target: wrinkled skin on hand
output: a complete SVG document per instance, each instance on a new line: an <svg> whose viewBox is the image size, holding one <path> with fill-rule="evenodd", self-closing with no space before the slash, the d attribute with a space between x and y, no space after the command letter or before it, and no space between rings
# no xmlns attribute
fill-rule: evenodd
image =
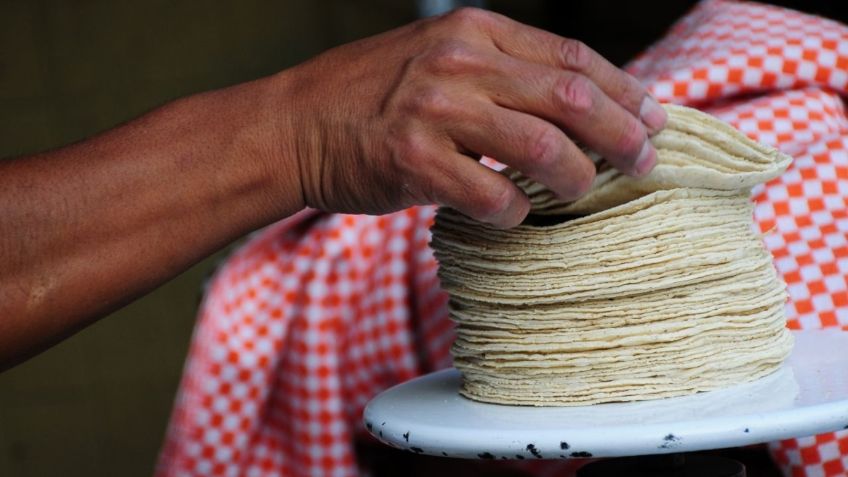
<svg viewBox="0 0 848 477"><path fill-rule="evenodd" d="M298 164L304 204L327 211L378 214L421 204L446 205L476 219L504 228L518 225L529 211L529 200L512 182L477 162L481 155L491 156L549 187L565 200L578 197L590 189L596 168L574 142L579 142L604 155L616 167L634 177L648 173L656 162L656 153L647 137L662 128L667 117L636 79L617 68L582 43L529 27L497 14L465 8L334 49L281 74L289 80L279 128L285 150Z"/></svg>

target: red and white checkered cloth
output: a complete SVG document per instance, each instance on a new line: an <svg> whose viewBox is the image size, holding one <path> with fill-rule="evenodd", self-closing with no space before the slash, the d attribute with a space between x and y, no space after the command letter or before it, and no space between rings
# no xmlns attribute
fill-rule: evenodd
<svg viewBox="0 0 848 477"><path fill-rule="evenodd" d="M434 208L420 207L381 217L338 215L307 211L263 230L233 255L215 276L203 303L164 448L157 469L158 476L355 476L368 472L358 466L353 441L367 438L361 424L362 408L371 397L393 384L450 365L449 345L454 337L428 242ZM762 142L776 146L796 157L786 174L755 191L755 218L762 231L774 230L764 238L789 289L788 326L793 329L848 328L848 208L848 118L840 95L848 92L848 28L836 22L760 4L707 0L678 22L664 39L631 63L629 70L646 82L661 101L695 105L716 115ZM776 459L789 476L848 476L848 433L840 432L770 444Z"/></svg>

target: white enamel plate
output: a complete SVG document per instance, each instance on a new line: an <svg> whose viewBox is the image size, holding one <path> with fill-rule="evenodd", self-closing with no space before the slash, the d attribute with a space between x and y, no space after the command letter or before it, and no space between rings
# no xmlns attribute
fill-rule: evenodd
<svg viewBox="0 0 848 477"><path fill-rule="evenodd" d="M792 355L779 371L757 381L720 390L682 397L630 403L619 403L577 407L539 407L507 406L475 402L458 395L461 375L454 369L443 370L398 385L373 398L364 411L365 424L372 434L386 444L418 453L462 458L503 459L613 457L680 452L739 446L848 428L848 333L835 330L795 332L796 344Z"/></svg>

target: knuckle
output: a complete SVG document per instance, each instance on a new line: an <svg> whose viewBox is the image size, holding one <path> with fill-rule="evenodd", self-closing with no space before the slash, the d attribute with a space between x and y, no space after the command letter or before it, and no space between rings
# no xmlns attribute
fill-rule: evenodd
<svg viewBox="0 0 848 477"><path fill-rule="evenodd" d="M410 114L414 116L441 119L451 115L453 108L453 104L449 97L442 89L434 87L429 87L416 92L407 103L407 109Z"/></svg>
<svg viewBox="0 0 848 477"><path fill-rule="evenodd" d="M621 96L628 107L634 112L638 112L642 102L647 92L641 83L637 79L626 73L622 73L625 75L625 79L622 83L621 92Z"/></svg>
<svg viewBox="0 0 848 477"><path fill-rule="evenodd" d="M421 134L411 131L404 131L396 135L394 139L394 150L393 159L397 167L404 169L409 165L415 164L419 160L423 160L426 156L429 145L425 137Z"/></svg>
<svg viewBox="0 0 848 477"><path fill-rule="evenodd" d="M584 76L579 74L572 74L564 76L558 80L556 87L556 92L558 100L567 108L573 112L579 114L585 114L591 112L595 102L595 92L592 84L590 80Z"/></svg>
<svg viewBox="0 0 848 477"><path fill-rule="evenodd" d="M559 133L551 127L541 127L539 132L535 133L535 138L532 144L530 154L533 169L542 173L549 172L561 158L561 143Z"/></svg>
<svg viewBox="0 0 848 477"><path fill-rule="evenodd" d="M476 64L475 54L469 46L463 42L458 40L444 40L430 50L424 57L424 64L427 70L433 73L441 75L449 75L458 73L466 70Z"/></svg>
<svg viewBox="0 0 848 477"><path fill-rule="evenodd" d="M445 15L446 19L453 23L455 27L481 27L490 21L491 15L489 12L478 8L470 7L464 7L452 11Z"/></svg>
<svg viewBox="0 0 848 477"><path fill-rule="evenodd" d="M581 71L585 71L590 65L592 53L591 49L584 43L578 40L570 39L563 39L561 46L561 54L563 65L567 68Z"/></svg>

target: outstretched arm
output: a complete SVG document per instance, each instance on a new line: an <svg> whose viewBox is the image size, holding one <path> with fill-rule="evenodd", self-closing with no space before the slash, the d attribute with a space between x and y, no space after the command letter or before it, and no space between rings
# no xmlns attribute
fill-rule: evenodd
<svg viewBox="0 0 848 477"><path fill-rule="evenodd" d="M664 126L665 113L638 82L583 45L481 10L468 9L422 21L329 51L304 64L260 80L179 100L104 134L63 149L0 163L0 366L13 364L159 285L237 237L309 206L332 212L384 213L419 204L447 205L475 218L503 228L519 224L529 211L529 200L513 183L474 160L481 155L492 156L544 184L564 198L576 198L588 190L594 178L594 166L575 144L577 140L603 154L614 166L631 175L646 175L657 159L648 137Z"/></svg>

